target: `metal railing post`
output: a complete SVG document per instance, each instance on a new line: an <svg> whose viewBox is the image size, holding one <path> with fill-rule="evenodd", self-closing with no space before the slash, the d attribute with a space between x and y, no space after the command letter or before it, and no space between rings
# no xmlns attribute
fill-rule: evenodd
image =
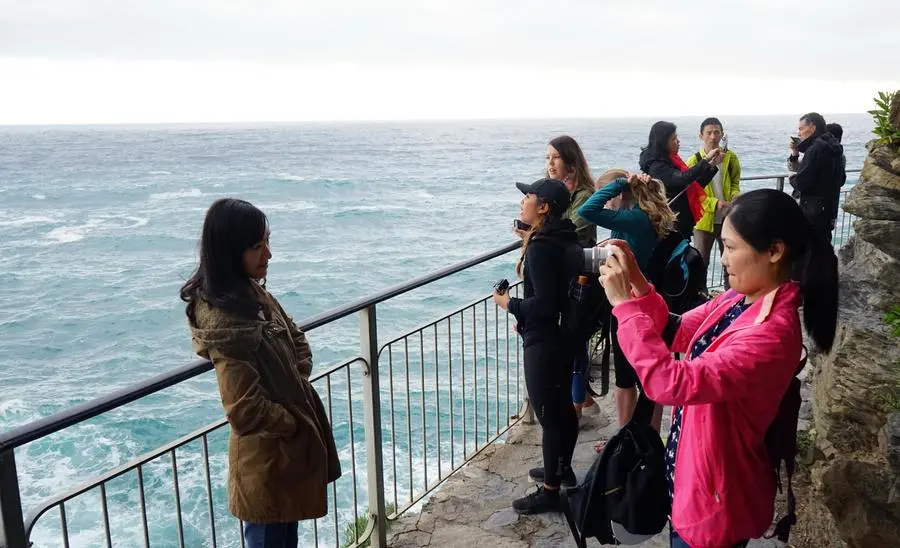
<svg viewBox="0 0 900 548"><path fill-rule="evenodd" d="M369 364L364 380L364 419L366 442L368 495L369 503L369 519L374 522L374 527L370 540L370 546L374 548L385 548L387 544L387 522L384 485L384 473L382 439L382 425L380 399L380 382L378 362L378 349L376 307L373 303L359 312L361 355Z"/></svg>
<svg viewBox="0 0 900 548"><path fill-rule="evenodd" d="M780 176L776 178L776 188L779 192L784 190L784 186L785 178L782 176Z"/></svg>
<svg viewBox="0 0 900 548"><path fill-rule="evenodd" d="M24 521L21 503L15 459L14 449L8 449L0 452L0 548L27 548L28 544L25 533Z"/></svg>

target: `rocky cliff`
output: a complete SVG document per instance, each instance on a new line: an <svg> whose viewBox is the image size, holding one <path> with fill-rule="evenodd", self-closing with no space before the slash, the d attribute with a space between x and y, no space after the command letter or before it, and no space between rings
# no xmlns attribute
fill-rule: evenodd
<svg viewBox="0 0 900 548"><path fill-rule="evenodd" d="M825 535L821 541L833 546L870 547L900 546L900 339L892 335L884 316L894 305L900 305L900 151L897 146L877 145L874 140L868 146L869 152L857 184L850 193L843 208L858 218L853 223L855 234L840 251L840 325L834 348L828 355L813 356L812 406L815 461L811 469L813 489L806 510L800 519L814 522ZM894 127L900 130L900 95L899 91L893 98L890 118Z"/></svg>

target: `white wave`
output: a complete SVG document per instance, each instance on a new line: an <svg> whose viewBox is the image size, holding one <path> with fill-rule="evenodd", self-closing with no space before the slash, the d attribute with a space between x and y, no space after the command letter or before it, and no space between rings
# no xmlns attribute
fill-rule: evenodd
<svg viewBox="0 0 900 548"><path fill-rule="evenodd" d="M148 172L149 175L171 175L172 173L168 171L162 170L156 170Z"/></svg>
<svg viewBox="0 0 900 548"><path fill-rule="evenodd" d="M169 192L157 193L153 194L149 197L150 201L164 201L185 198L199 197L204 194L199 189L193 188L188 190Z"/></svg>
<svg viewBox="0 0 900 548"><path fill-rule="evenodd" d="M276 175L280 180L298 182L302 182L306 181L306 177L292 174L288 173L276 173Z"/></svg>
<svg viewBox="0 0 900 548"><path fill-rule="evenodd" d="M46 239L51 240L57 243L70 243L82 240L86 237L86 226L72 226L70 227L60 227L52 230L45 235Z"/></svg>
<svg viewBox="0 0 900 548"><path fill-rule="evenodd" d="M146 225L150 222L148 218L125 215L101 215L90 217L87 222L81 225L76 225L57 227L46 234L44 238L55 243L73 243L84 239L93 231L119 231L135 229Z"/></svg>
<svg viewBox="0 0 900 548"><path fill-rule="evenodd" d="M25 413L29 410L23 399L17 398L4 401L0 401L0 417L4 418Z"/></svg>
<svg viewBox="0 0 900 548"><path fill-rule="evenodd" d="M434 195L425 190L419 189L411 193L411 198L421 199L425 200L434 199Z"/></svg>
<svg viewBox="0 0 900 548"><path fill-rule="evenodd" d="M46 195L42 194L36 194L31 197L37 200L44 200L46 199Z"/></svg>
<svg viewBox="0 0 900 548"><path fill-rule="evenodd" d="M42 216L28 215L23 217L8 219L0 219L0 226L22 226L32 224L50 224L58 222L58 219L47 216Z"/></svg>
<svg viewBox="0 0 900 548"><path fill-rule="evenodd" d="M277 203L273 204L260 204L258 207L265 212L272 211L298 212L316 208L317 207L314 203L298 200L299 201Z"/></svg>

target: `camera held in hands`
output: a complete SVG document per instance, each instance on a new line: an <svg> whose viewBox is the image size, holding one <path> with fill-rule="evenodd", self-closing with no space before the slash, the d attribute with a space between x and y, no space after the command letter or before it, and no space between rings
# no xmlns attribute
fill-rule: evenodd
<svg viewBox="0 0 900 548"><path fill-rule="evenodd" d="M493 287L496 293L502 295L506 294L510 285L507 279L504 278L499 281L495 283Z"/></svg>
<svg viewBox="0 0 900 548"><path fill-rule="evenodd" d="M601 265L604 264L607 259L611 254L611 246L604 246L600 247L584 248L584 271L593 273L594 274L599 274Z"/></svg>

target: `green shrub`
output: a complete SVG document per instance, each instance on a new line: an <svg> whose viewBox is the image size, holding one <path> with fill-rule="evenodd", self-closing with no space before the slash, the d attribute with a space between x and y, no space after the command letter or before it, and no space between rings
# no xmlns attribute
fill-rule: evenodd
<svg viewBox="0 0 900 548"><path fill-rule="evenodd" d="M900 128L893 127L890 122L890 115L892 98L897 92L892 93L888 92L879 92L878 96L873 98L878 108L867 112L874 117L875 127L872 132L879 138L875 141L880 145L900 146Z"/></svg>
<svg viewBox="0 0 900 548"><path fill-rule="evenodd" d="M345 539L341 548L348 548L354 544L359 537L364 534L369 523L369 511L367 507L364 513L353 522L346 525L343 535ZM392 503L386 505L386 514L389 515L396 511L396 505ZM363 548L370 546L369 540L359 545ZM387 522L388 531L392 524L391 520Z"/></svg>

